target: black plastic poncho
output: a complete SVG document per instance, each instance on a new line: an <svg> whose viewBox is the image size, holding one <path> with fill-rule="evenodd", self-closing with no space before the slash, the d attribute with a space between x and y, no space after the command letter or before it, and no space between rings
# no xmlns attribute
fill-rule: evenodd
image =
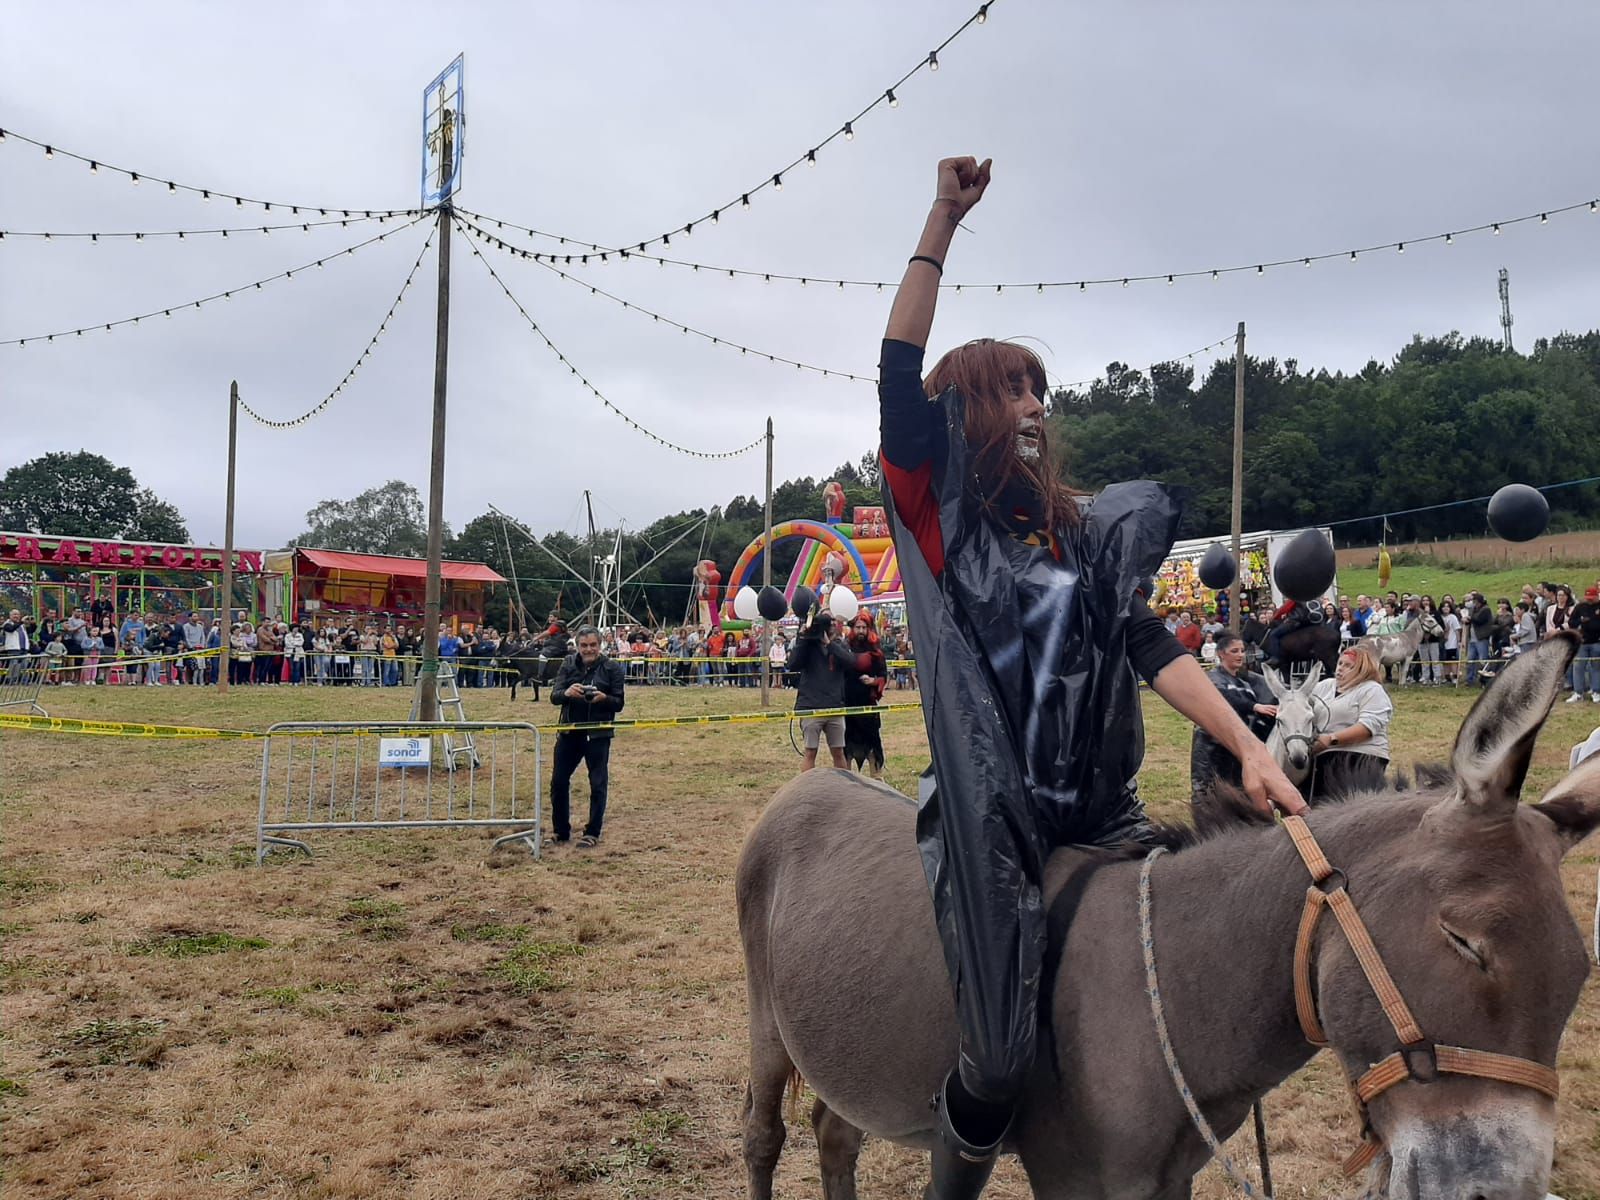
<svg viewBox="0 0 1600 1200"><path fill-rule="evenodd" d="M1163 486L1145 481L1110 486L1085 506L1082 525L1061 535L1060 558L1040 546L1025 544L986 516L964 437L963 400L953 389L939 398L947 436L932 473L945 563L936 577L885 488L916 652L936 788L924 790L918 817L919 845L952 980L962 1032L960 1068L964 1085L982 1101L1010 1102L1032 1061L1046 927L1040 887L1045 858L1059 844L1111 844L1136 834L1144 818L1133 783L1145 745L1137 681L1124 647L1135 592L1147 591L1176 534L1181 506Z"/></svg>

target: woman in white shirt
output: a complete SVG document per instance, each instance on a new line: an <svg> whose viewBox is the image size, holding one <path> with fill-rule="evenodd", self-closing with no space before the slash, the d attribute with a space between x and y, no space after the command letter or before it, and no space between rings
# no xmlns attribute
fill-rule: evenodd
<svg viewBox="0 0 1600 1200"><path fill-rule="evenodd" d="M1339 653L1334 679L1320 681L1313 690L1313 700L1327 709L1318 715L1318 727L1321 731L1313 744L1314 761L1309 798L1313 801L1358 790L1383 787L1390 754L1388 731L1394 708L1382 685L1379 664L1369 649L1357 643Z"/></svg>
<svg viewBox="0 0 1600 1200"><path fill-rule="evenodd" d="M1453 599L1447 595L1441 602L1439 610L1439 619L1444 628L1444 641L1440 650L1441 666L1444 683L1453 686L1457 683L1458 663L1460 656L1462 622L1456 611Z"/></svg>

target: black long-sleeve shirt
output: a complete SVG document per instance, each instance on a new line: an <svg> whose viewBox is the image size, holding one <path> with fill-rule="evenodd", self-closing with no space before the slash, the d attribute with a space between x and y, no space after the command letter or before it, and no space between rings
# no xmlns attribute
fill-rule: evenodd
<svg viewBox="0 0 1600 1200"><path fill-rule="evenodd" d="M564 660L550 689L550 701L561 708L561 724L612 722L625 705L625 674L620 664L602 654L592 665L585 665L580 654L573 652ZM574 683L592 685L605 695L605 699L591 702L566 696L567 689ZM611 730L589 731L590 737L612 737Z"/></svg>

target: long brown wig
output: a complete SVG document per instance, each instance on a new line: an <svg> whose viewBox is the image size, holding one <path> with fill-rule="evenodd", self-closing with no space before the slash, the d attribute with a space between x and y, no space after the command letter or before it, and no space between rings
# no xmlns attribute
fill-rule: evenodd
<svg viewBox="0 0 1600 1200"><path fill-rule="evenodd" d="M925 393L932 399L954 385L965 400L965 439L974 450L975 467L986 496L998 497L1010 483L1020 482L1039 499L1044 526L1055 530L1077 525L1080 511L1073 497L1079 494L1065 484L1048 439L1047 424L1041 420L1038 439L1039 458L1031 462L1018 455L1016 448L1016 423L1010 409L1010 397L1027 383L1043 404L1048 392L1045 368L1037 356L1028 347L984 337L948 351L924 380Z"/></svg>

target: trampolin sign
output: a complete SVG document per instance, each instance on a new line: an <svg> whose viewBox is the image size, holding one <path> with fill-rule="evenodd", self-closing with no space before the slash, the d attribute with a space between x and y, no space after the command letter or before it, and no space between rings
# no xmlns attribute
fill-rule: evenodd
<svg viewBox="0 0 1600 1200"><path fill-rule="evenodd" d="M425 89L423 115L422 206L427 207L446 202L459 188L463 158L464 134L464 55L460 55Z"/></svg>

